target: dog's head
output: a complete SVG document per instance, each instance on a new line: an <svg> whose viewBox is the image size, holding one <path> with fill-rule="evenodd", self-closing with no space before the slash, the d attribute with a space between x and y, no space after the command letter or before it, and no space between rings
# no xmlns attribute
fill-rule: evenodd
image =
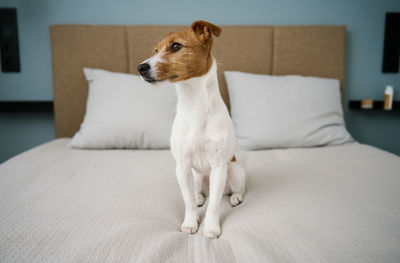
<svg viewBox="0 0 400 263"><path fill-rule="evenodd" d="M212 35L217 36L221 35L221 28L205 21L194 21L190 28L184 31L174 33L170 33L156 46L154 55L140 64L137 69L141 76L148 82L153 83L168 80L172 82L177 82L204 75L208 72L212 64L211 50L212 44Z"/></svg>

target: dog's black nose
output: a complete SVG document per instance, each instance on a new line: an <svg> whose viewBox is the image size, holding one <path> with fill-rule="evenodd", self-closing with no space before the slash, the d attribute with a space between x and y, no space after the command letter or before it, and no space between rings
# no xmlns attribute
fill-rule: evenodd
<svg viewBox="0 0 400 263"><path fill-rule="evenodd" d="M149 71L150 67L151 66L147 63L144 63L140 64L137 68L138 72L142 75Z"/></svg>

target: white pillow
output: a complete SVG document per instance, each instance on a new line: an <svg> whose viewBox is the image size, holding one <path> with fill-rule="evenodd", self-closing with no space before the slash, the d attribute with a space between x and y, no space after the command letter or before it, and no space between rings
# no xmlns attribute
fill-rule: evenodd
<svg viewBox="0 0 400 263"><path fill-rule="evenodd" d="M225 71L225 75L230 96L231 112L239 148L250 150L257 149L274 148L307 147L330 145L338 145L354 141L345 128L341 104L340 85L339 80L313 77L291 76L275 76L254 74L230 71Z"/></svg>
<svg viewBox="0 0 400 263"><path fill-rule="evenodd" d="M105 70L84 68L84 74L89 83L89 90L85 116L79 131L75 134L70 143L70 147L84 148L168 148L172 126L175 114L176 102L176 96L175 91L171 84L167 84L156 88L146 82L136 75L110 72Z"/></svg>

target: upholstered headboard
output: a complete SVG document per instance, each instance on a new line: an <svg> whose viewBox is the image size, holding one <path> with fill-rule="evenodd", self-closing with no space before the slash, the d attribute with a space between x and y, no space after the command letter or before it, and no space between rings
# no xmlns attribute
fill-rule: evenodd
<svg viewBox="0 0 400 263"><path fill-rule="evenodd" d="M135 26L64 25L50 26L52 53L55 127L56 137L71 137L79 128L84 116L88 90L88 86L82 71L83 67L99 68L119 72L132 73L136 74L136 67L142 61L152 55L155 44L170 32L179 31L187 26L149 26L145 25ZM315 76L339 79L341 83L342 95L345 67L345 42L346 30L345 26L222 26L223 31L220 37L215 39L212 53L218 62L220 89L223 98L229 107L229 101L223 70L234 70L255 73L278 75L296 74L308 76Z"/></svg>

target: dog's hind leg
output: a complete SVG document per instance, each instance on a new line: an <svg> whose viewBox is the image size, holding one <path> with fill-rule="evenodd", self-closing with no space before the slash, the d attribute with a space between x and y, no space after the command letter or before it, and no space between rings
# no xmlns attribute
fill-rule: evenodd
<svg viewBox="0 0 400 263"><path fill-rule="evenodd" d="M232 194L230 198L230 204L234 207L238 205L243 202L243 197L245 190L245 172L243 168L236 162L230 162L229 166L228 175L228 183L230 187Z"/></svg>
<svg viewBox="0 0 400 263"><path fill-rule="evenodd" d="M203 191L204 179L204 175L201 174L196 171L197 170L192 169L192 171L194 179L194 189L195 201L197 206L200 207L204 205L206 199Z"/></svg>

